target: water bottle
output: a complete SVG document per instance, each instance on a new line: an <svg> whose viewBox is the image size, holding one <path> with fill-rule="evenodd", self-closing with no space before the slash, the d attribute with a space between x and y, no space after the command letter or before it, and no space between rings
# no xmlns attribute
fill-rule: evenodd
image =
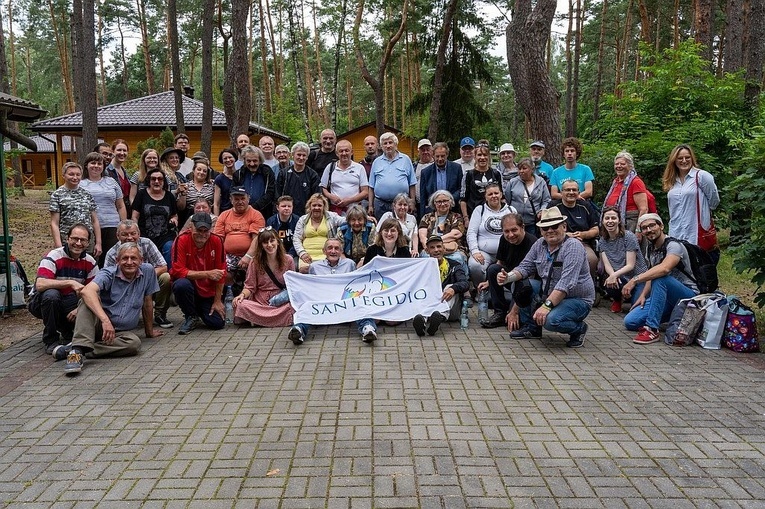
<svg viewBox="0 0 765 509"><path fill-rule="evenodd" d="M489 310L488 306L489 298L488 291L484 290L478 293L477 301L478 305L478 316L479 324L487 320L489 316Z"/></svg>
<svg viewBox="0 0 765 509"><path fill-rule="evenodd" d="M469 327L468 307L468 303L466 299L463 303L460 318L460 325L461 329L465 330Z"/></svg>
<svg viewBox="0 0 765 509"><path fill-rule="evenodd" d="M225 288L225 296L224 300L226 319L226 323L233 323L233 307L232 303L233 299L233 294L232 287L228 284Z"/></svg>

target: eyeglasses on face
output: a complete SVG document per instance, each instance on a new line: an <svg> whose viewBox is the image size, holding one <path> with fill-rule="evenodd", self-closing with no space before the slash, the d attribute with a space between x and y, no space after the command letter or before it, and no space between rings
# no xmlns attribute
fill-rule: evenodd
<svg viewBox="0 0 765 509"><path fill-rule="evenodd" d="M85 238L75 237L71 237L70 235L69 239L72 243L77 244L87 244L89 243L89 239Z"/></svg>
<svg viewBox="0 0 765 509"><path fill-rule="evenodd" d="M558 223L560 224L549 226L540 226L540 228L541 232L545 232L552 229L556 229L563 223Z"/></svg>
<svg viewBox="0 0 765 509"><path fill-rule="evenodd" d="M437 200L433 202L436 204L448 204L451 202L448 200Z"/></svg>
<svg viewBox="0 0 765 509"><path fill-rule="evenodd" d="M659 224L655 222L653 222L653 223L641 225L640 228L642 231L646 231L654 228Z"/></svg>
<svg viewBox="0 0 765 509"><path fill-rule="evenodd" d="M165 180L164 177L152 177L151 176L150 181L163 181Z"/></svg>

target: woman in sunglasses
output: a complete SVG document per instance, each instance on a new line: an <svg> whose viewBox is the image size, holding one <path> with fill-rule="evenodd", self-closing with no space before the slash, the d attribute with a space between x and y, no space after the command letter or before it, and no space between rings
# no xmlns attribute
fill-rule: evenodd
<svg viewBox="0 0 765 509"><path fill-rule="evenodd" d="M132 219L138 222L142 235L152 240L163 255L169 267L171 266L171 250L178 228L178 218L176 204L176 199L169 190L165 173L159 167L148 172L145 180L146 188L138 192L132 208Z"/></svg>

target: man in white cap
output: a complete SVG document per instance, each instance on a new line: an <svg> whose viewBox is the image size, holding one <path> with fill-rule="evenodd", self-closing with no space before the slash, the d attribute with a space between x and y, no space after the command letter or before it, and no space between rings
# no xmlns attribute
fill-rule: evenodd
<svg viewBox="0 0 765 509"><path fill-rule="evenodd" d="M659 324L669 319L672 311L680 300L693 297L699 293L698 288L692 277L690 260L686 247L680 242L666 236L663 230L664 225L660 216L655 213L642 214L638 220L638 225L644 237L648 241L647 258L649 269L629 280L622 289L623 296L629 297L634 291L633 306L624 319L625 327L629 330L639 332L632 341L638 344L649 344L660 340Z"/></svg>
<svg viewBox="0 0 765 509"><path fill-rule="evenodd" d="M540 140L535 140L529 145L530 152L530 156L535 165L535 171L547 181L549 182L549 179L554 169L551 165L543 160L546 148L544 143Z"/></svg>
<svg viewBox="0 0 765 509"><path fill-rule="evenodd" d="M535 277L538 279L529 279L536 298L532 301L532 305L521 309L521 329L511 332L511 337L517 339L541 337L542 327L548 330L570 335L566 347L577 348L583 346L588 327L584 320L591 310L595 297L595 287L589 271L585 250L581 242L566 235L566 218L556 206L542 211L541 218L537 223L542 236L532 247L521 263L515 268L508 272L503 269L497 276L498 284L509 284L523 279ZM534 310L534 302L543 304Z"/></svg>
<svg viewBox="0 0 765 509"><path fill-rule="evenodd" d="M500 173L502 178L502 190L504 195L504 193L510 180L518 175L518 169L515 163L516 152L513 145L510 143L505 143L500 146L499 153L500 160L497 165L497 169Z"/></svg>
<svg viewBox="0 0 765 509"><path fill-rule="evenodd" d="M418 159L415 165L415 175L417 180L417 184L415 184L415 199L419 204L421 174L423 169L433 164L433 148L429 139L421 139L418 143Z"/></svg>

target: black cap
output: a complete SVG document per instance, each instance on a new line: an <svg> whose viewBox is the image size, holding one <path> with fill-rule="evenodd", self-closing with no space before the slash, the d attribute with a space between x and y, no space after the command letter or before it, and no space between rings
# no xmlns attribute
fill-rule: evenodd
<svg viewBox="0 0 765 509"><path fill-rule="evenodd" d="M209 213L205 212L198 212L192 215L191 221L197 229L198 228L203 227L209 229L212 227L212 219Z"/></svg>
<svg viewBox="0 0 765 509"><path fill-rule="evenodd" d="M248 193L246 189L242 186L238 186L236 187L232 187L229 192L230 196L237 195L248 195Z"/></svg>

